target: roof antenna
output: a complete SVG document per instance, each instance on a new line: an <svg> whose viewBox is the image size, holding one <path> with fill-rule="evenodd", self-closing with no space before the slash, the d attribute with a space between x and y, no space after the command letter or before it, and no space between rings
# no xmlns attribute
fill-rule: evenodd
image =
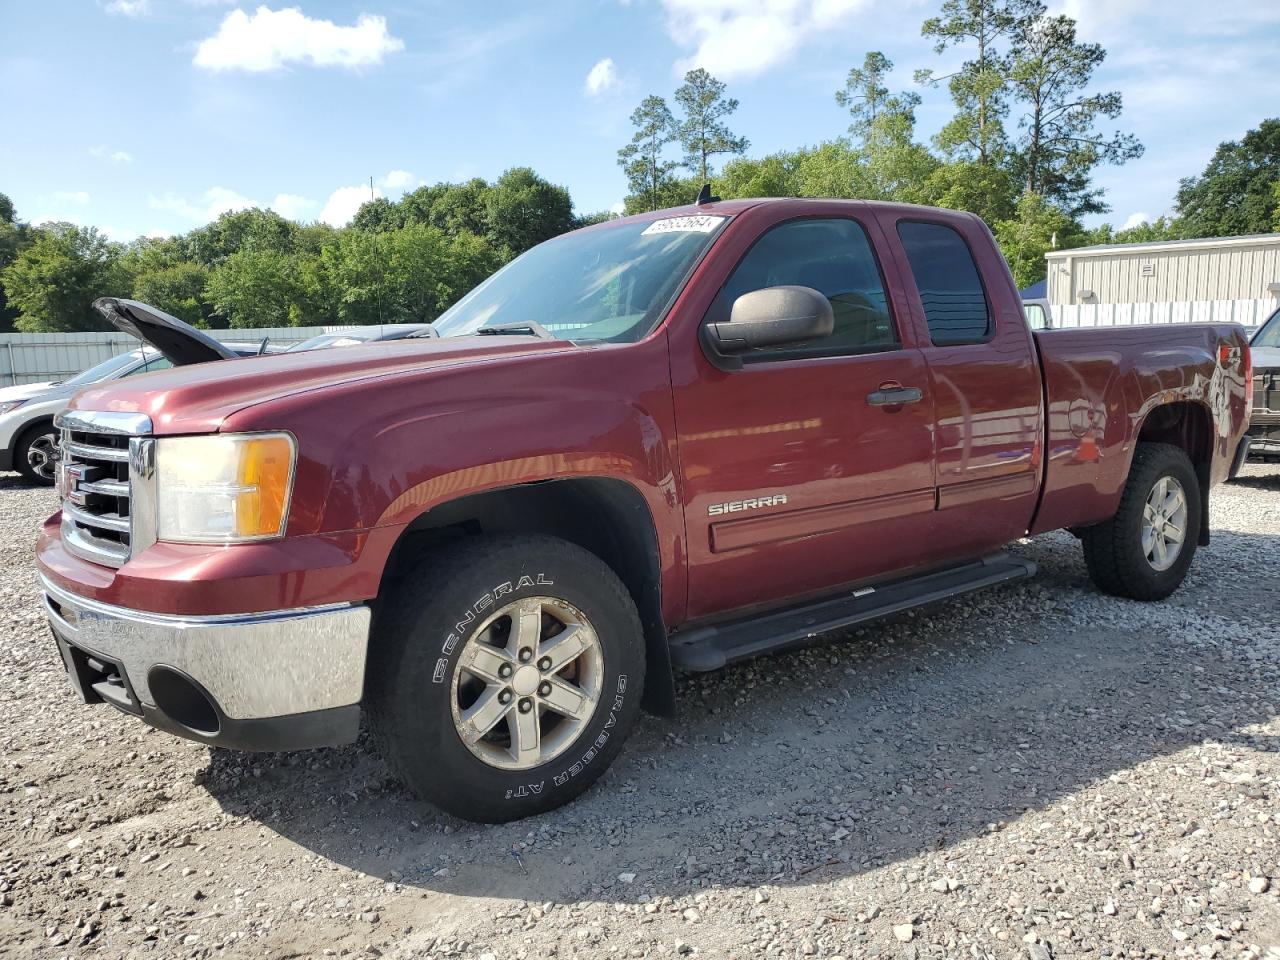
<svg viewBox="0 0 1280 960"><path fill-rule="evenodd" d="M721 201L721 197L711 195L711 183L703 183L695 203L700 206L709 203Z"/></svg>

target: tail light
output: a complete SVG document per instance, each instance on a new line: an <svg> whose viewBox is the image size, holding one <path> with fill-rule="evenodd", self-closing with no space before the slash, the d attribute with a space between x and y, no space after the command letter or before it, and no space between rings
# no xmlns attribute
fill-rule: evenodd
<svg viewBox="0 0 1280 960"><path fill-rule="evenodd" d="M1246 343L1242 348L1242 366L1244 382L1247 390L1252 390L1252 377L1253 369L1250 344Z"/></svg>

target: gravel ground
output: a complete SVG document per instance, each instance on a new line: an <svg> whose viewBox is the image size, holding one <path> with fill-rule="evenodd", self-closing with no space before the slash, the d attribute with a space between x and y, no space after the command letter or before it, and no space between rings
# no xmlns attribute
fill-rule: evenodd
<svg viewBox="0 0 1280 960"><path fill-rule="evenodd" d="M363 742L347 749L271 756L217 752L154 732L108 708L75 704L42 621L31 557L35 523L55 507L52 494L0 478L0 541L10 559L0 589L6 632L0 658L0 957L585 957L1128 957L1280 957L1280 597L1280 470L1252 466L1243 480L1214 494L1214 544L1199 554L1185 587L1165 604L1147 605L1101 597L1088 584L1076 541L1060 533L1016 546L1042 566L1039 577L836 637L835 643L681 681L678 719L646 718L611 773L570 808L516 824L483 828L444 817L405 794Z"/></svg>

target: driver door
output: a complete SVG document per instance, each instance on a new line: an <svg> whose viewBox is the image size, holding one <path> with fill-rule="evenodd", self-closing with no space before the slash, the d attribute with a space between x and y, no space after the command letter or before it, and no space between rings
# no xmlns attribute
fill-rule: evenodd
<svg viewBox="0 0 1280 960"><path fill-rule="evenodd" d="M698 618L816 593L917 565L928 556L934 513L933 403L927 367L921 351L905 345L899 324L910 315L890 298L868 230L857 218L834 216L789 220L767 229L733 269L703 322L724 322L736 297L763 287L794 284L814 288L831 300L836 322L832 335L807 343L765 348L746 354L741 370L717 370L699 355L697 376L675 379L675 399L689 551L689 617ZM918 389L917 400L891 405L882 404L885 390Z"/></svg>

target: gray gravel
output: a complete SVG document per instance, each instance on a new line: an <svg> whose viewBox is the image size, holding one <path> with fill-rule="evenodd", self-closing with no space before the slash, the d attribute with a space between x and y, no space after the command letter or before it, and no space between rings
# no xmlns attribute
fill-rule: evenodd
<svg viewBox="0 0 1280 960"><path fill-rule="evenodd" d="M1252 466L1243 481L1214 493L1214 544L1198 556L1186 586L1166 604L1147 605L1101 597L1088 584L1076 541L1061 533L1016 545L1043 570L1032 580L833 637L831 644L681 681L678 720L646 719L613 770L574 806L506 827L478 827L444 817L405 794L366 746L281 756L216 752L154 732L108 709L74 704L42 620L30 555L36 523L55 506L52 494L0 478L0 539L8 558L0 599L6 629L0 662L0 956L77 957L681 957L998 957L1280 957L1280 639L1280 470Z"/></svg>

